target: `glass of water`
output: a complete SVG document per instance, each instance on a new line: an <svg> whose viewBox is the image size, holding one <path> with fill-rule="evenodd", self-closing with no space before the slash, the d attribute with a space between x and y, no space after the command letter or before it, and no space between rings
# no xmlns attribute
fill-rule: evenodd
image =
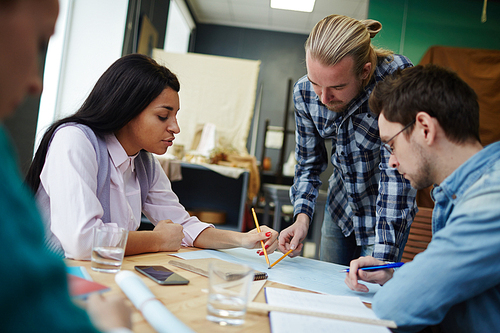
<svg viewBox="0 0 500 333"><path fill-rule="evenodd" d="M102 225L104 226L95 227L94 229L92 249L91 260L91 268L96 271L110 273L117 273L121 268L125 251L125 248L128 236L128 230L114 226Z"/></svg>
<svg viewBox="0 0 500 333"><path fill-rule="evenodd" d="M231 263L222 261L223 262L213 262L209 264L209 293L207 307L207 319L222 325L240 325L244 323L244 318L252 282L254 278L254 270L249 266Z"/></svg>

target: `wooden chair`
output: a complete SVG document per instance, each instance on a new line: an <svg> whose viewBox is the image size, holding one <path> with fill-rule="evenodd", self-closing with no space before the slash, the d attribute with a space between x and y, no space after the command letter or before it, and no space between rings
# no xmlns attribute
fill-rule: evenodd
<svg viewBox="0 0 500 333"><path fill-rule="evenodd" d="M419 207L419 210L414 219L412 223L407 243L402 256L402 262L408 262L412 260L419 253L424 251L427 247L432 238L432 213L433 209L429 208Z"/></svg>

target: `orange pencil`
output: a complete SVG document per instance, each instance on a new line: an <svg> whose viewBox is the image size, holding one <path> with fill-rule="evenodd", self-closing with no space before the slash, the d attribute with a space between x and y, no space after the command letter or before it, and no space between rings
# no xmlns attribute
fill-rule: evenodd
<svg viewBox="0 0 500 333"><path fill-rule="evenodd" d="M292 249L291 249L288 251L281 257L271 265L270 264L269 269L271 268L287 256L294 250Z"/></svg>
<svg viewBox="0 0 500 333"><path fill-rule="evenodd" d="M261 232L260 229L256 214L254 209L253 207L251 208L254 220L257 230L259 233ZM270 265L270 263L267 252L264 245L264 243L261 239L261 244L266 260L267 264Z"/></svg>

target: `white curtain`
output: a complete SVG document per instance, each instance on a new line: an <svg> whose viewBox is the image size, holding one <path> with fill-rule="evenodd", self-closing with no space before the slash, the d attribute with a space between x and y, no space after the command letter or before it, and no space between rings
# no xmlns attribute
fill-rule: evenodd
<svg viewBox="0 0 500 333"><path fill-rule="evenodd" d="M168 53L160 49L154 49L153 58L161 64L165 66L178 76L181 85L180 94L180 110L178 114L178 120L181 130L174 144L183 144L186 149L190 149L197 128L206 123L216 124L218 142L224 147L232 147L242 154L247 154L246 144L255 103L257 83L260 65L260 61L189 53L185 54Z"/></svg>

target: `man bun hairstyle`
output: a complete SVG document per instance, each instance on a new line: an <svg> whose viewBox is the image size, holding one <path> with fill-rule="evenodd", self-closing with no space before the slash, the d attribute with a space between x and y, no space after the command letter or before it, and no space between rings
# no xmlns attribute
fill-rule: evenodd
<svg viewBox="0 0 500 333"><path fill-rule="evenodd" d="M309 52L309 56L327 66L334 66L346 56L352 56L354 61L354 71L357 76L360 76L366 63L372 63L371 71L368 76L363 82L363 86L367 85L373 74L380 58L384 58L393 54L393 52L388 50L374 48L370 41L382 28L382 24L374 20L359 20L341 15L329 15L317 23L314 27L305 43L305 47L306 53Z"/></svg>

